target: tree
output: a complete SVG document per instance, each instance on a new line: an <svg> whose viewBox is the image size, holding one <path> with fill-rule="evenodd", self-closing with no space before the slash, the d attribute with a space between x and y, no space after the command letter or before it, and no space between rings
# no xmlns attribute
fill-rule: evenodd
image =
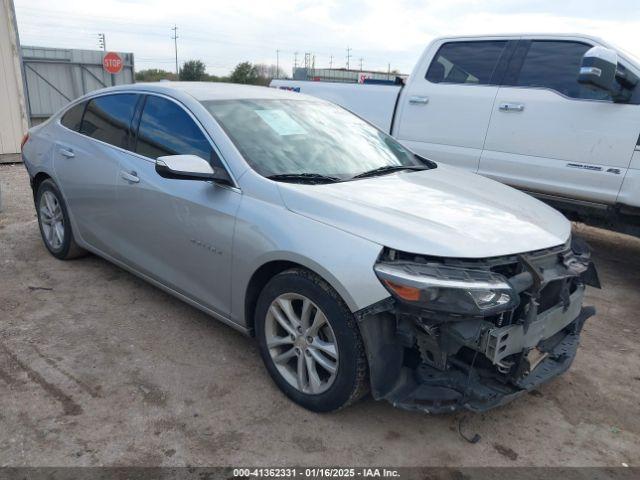
<svg viewBox="0 0 640 480"><path fill-rule="evenodd" d="M232 72L229 79L233 83L251 84L255 83L258 78L257 72L254 66L249 62L245 61L237 65Z"/></svg>
<svg viewBox="0 0 640 480"><path fill-rule="evenodd" d="M141 70L136 73L135 77L137 82L156 82L162 80L176 80L176 76L175 73L167 71L160 69L144 69L146 70Z"/></svg>
<svg viewBox="0 0 640 480"><path fill-rule="evenodd" d="M182 81L202 81L207 80L206 67L202 61L198 60L191 60L184 62L180 70L179 79Z"/></svg>

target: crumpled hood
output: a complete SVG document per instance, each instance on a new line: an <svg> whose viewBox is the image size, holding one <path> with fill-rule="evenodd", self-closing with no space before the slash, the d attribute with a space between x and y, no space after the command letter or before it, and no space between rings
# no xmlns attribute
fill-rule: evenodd
<svg viewBox="0 0 640 480"><path fill-rule="evenodd" d="M538 250L563 244L570 235L570 222L560 213L532 197L495 181L452 167L439 164L435 169L417 172L403 172L341 183L321 185L311 185L280 183L279 188L286 207L292 211L367 239L384 246L407 252L434 256L464 258L484 258Z"/></svg>

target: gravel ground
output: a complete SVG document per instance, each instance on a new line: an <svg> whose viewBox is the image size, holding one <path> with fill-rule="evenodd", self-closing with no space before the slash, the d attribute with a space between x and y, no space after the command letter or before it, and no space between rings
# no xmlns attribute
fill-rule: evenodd
<svg viewBox="0 0 640 480"><path fill-rule="evenodd" d="M20 466L155 465L331 465L458 466L586 466L640 465L640 353L637 312L640 308L640 240L579 225L574 227L591 243L604 287L601 291L589 289L586 303L595 305L599 314L587 323L576 362L567 374L506 406L484 414L427 415L401 411L384 402L367 399L338 413L321 415L308 412L287 401L271 381L261 363L255 342L96 256L61 263L46 252L40 238L27 177L23 165L0 165L0 182L3 199L0 215L0 465ZM482 440L472 445L463 440L457 430L462 419L466 435L479 434Z"/></svg>

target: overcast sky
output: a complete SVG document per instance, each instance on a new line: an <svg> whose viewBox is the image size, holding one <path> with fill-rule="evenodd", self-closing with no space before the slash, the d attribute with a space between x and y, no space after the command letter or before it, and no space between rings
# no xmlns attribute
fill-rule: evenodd
<svg viewBox="0 0 640 480"><path fill-rule="evenodd" d="M211 74L226 74L239 62L245 60L257 63L276 63L276 50L280 50L280 66L290 73L295 51L301 64L305 51L316 54L316 67L328 66L332 55L334 67L345 67L346 47L351 47L351 67L358 67L362 57L364 69L387 69L387 64L408 74L424 47L432 38L444 35L528 32L576 32L597 35L640 57L640 0L616 0L607 2L587 0L368 0L305 0L293 1L271 0L55 0L14 0L22 45L91 49L97 48L97 33L105 32L108 49L135 53L136 70L153 67L174 70L174 53L171 26L178 25L178 56L180 62L189 59L202 59Z"/></svg>

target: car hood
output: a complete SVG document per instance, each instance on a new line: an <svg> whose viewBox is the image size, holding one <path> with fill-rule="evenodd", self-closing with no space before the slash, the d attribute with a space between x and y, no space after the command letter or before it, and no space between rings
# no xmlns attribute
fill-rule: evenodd
<svg viewBox="0 0 640 480"><path fill-rule="evenodd" d="M449 166L438 165L435 169L416 172L404 172L340 183L315 185L280 183L279 188L286 207L292 211L367 239L387 247L407 252L434 256L464 258L485 258L537 250L564 244L570 235L570 222L560 213L532 197L495 181Z"/></svg>

